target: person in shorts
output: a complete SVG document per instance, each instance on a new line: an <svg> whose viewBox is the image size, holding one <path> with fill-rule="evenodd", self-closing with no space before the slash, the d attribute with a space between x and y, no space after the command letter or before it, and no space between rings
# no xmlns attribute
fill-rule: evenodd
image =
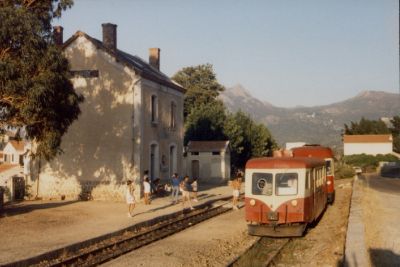
<svg viewBox="0 0 400 267"><path fill-rule="evenodd" d="M240 193L241 186L242 180L242 174L240 173L238 173L237 177L232 181L231 185L233 189L233 209L238 209L238 204Z"/></svg>
<svg viewBox="0 0 400 267"><path fill-rule="evenodd" d="M147 178L146 176L143 183L144 193L144 203L145 205L149 205L150 203L150 194L151 188L149 180L148 176Z"/></svg>
<svg viewBox="0 0 400 267"><path fill-rule="evenodd" d="M197 196L198 188L198 184L197 180L199 180L195 177L194 179L193 177L193 180L191 184L192 190L193 200L194 202L198 202Z"/></svg>
<svg viewBox="0 0 400 267"><path fill-rule="evenodd" d="M181 184L182 192L182 206L184 210L185 208L185 206L186 202L187 202L190 209L192 210L194 209L192 206L190 198L190 193L191 189L189 181L189 177L187 176L185 176L184 179Z"/></svg>
<svg viewBox="0 0 400 267"><path fill-rule="evenodd" d="M135 207L135 199L134 194L135 188L133 182L130 180L127 181L126 196L126 202L128 205L128 217L133 217L133 211Z"/></svg>

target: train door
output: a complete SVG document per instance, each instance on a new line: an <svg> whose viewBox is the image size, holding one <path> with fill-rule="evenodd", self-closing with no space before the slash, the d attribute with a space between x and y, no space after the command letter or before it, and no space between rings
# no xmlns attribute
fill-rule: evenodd
<svg viewBox="0 0 400 267"><path fill-rule="evenodd" d="M313 188L312 182L313 183L311 176L312 170L306 170L305 183L305 196L307 199L307 201L305 201L305 217L306 221L310 221L312 219L313 213L313 204L312 206L313 200L313 196L312 192Z"/></svg>
<svg viewBox="0 0 400 267"><path fill-rule="evenodd" d="M311 199L310 204L312 207L312 219L314 219L317 212L316 205L317 201L316 186L316 170L314 169L312 169L310 175L311 173Z"/></svg>

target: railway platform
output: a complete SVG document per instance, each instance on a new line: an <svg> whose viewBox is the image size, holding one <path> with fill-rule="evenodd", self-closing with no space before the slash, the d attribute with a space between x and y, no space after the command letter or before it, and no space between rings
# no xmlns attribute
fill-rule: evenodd
<svg viewBox="0 0 400 267"><path fill-rule="evenodd" d="M111 233L127 228L133 225L182 210L182 204L171 204L171 197L154 198L150 205L145 205L141 202L137 204L132 218L127 217L127 205L123 202L85 201L27 201L6 206L0 217L0 265L6 264L20 260L35 257L41 254ZM199 202L191 202L195 207L213 201L231 196L233 190L228 186L209 187L209 189L200 191L198 195Z"/></svg>
<svg viewBox="0 0 400 267"><path fill-rule="evenodd" d="M344 266L400 266L400 229L397 224L400 220L400 213L397 211L400 204L400 177L392 178L382 177L376 174L366 174L358 177L355 181L353 188L353 194L351 202L351 209L349 219L346 243L345 259Z"/></svg>

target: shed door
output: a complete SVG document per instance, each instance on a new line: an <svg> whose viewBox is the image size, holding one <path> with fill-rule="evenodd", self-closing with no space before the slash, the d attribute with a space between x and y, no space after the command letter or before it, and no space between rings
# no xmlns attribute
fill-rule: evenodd
<svg viewBox="0 0 400 267"><path fill-rule="evenodd" d="M200 167L199 160L192 160L191 168L192 172L192 177L194 177L199 178L200 174Z"/></svg>

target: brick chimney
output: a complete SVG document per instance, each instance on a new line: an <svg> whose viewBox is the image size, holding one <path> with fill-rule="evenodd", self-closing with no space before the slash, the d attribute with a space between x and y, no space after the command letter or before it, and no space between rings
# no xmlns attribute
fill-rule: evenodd
<svg viewBox="0 0 400 267"><path fill-rule="evenodd" d="M149 48L149 64L158 70L160 70L160 48Z"/></svg>
<svg viewBox="0 0 400 267"><path fill-rule="evenodd" d="M53 29L53 35L54 43L58 46L64 45L63 44L63 27L61 26L54 26Z"/></svg>
<svg viewBox="0 0 400 267"><path fill-rule="evenodd" d="M109 49L115 52L117 48L117 24L105 23L103 25L102 23L103 39L103 45Z"/></svg>

